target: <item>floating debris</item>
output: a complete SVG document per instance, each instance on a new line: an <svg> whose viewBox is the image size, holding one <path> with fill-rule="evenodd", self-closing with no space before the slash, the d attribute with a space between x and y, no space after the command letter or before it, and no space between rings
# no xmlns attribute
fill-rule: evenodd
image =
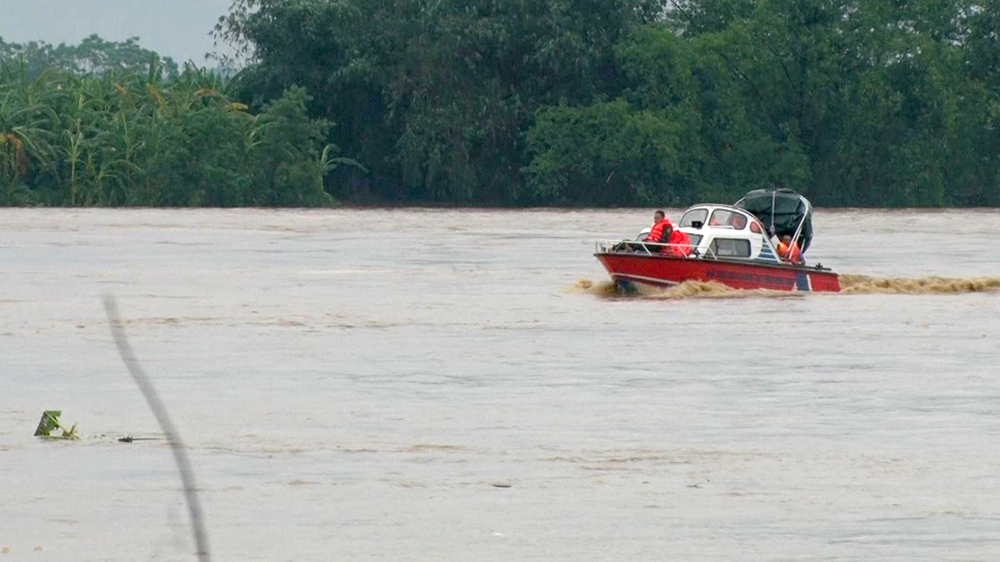
<svg viewBox="0 0 1000 562"><path fill-rule="evenodd" d="M76 432L77 424L75 424L68 430L62 425L59 419L62 412L54 410L43 411L42 416L34 434L36 436L52 439L76 440L80 438ZM55 436L52 432L58 429L63 432Z"/></svg>
<svg viewBox="0 0 1000 562"><path fill-rule="evenodd" d="M126 443L131 443L137 441L148 441L163 440L167 440L167 436L151 436L139 437L128 434L118 439L119 442Z"/></svg>

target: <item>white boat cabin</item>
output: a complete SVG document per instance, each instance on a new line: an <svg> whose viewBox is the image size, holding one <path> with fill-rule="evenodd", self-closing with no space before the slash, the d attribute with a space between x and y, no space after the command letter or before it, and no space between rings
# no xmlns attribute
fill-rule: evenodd
<svg viewBox="0 0 1000 562"><path fill-rule="evenodd" d="M755 216L745 210L731 206L714 204L701 204L690 207L675 226L690 236L691 244L694 249L690 256L712 259L745 259L776 263L780 263L775 249L765 228ZM642 241L649 232L648 227L640 233L636 240Z"/></svg>

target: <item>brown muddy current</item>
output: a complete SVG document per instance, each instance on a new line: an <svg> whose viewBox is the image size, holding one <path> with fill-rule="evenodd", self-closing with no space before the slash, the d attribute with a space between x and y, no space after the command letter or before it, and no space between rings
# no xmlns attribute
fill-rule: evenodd
<svg viewBox="0 0 1000 562"><path fill-rule="evenodd" d="M0 560L194 560L179 478L154 418L118 356L103 315L101 295L116 294L134 348L185 438L197 476L214 559L250 561L851 560L988 560L1000 553L1000 376L1000 213L992 211L932 212L817 211L817 239L805 257L843 273L843 295L746 293L700 283L627 299L614 294L592 253L594 240L634 235L650 221L651 210L579 211L366 210L362 211L0 210L0 214ZM84 438L75 442L40 441L31 435L45 409L59 409ZM125 434L153 439L119 444Z"/></svg>

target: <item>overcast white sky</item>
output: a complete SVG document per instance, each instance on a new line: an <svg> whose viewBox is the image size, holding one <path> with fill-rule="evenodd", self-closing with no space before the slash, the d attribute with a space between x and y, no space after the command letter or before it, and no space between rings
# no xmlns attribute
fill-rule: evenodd
<svg viewBox="0 0 1000 562"><path fill-rule="evenodd" d="M213 50L213 40L209 34L219 17L227 13L232 0L0 0L0 37L7 42L21 43L33 40L42 40L53 44L76 43L94 32L106 40L121 41L133 36L140 36L140 45L181 62L191 60L200 65L206 65L204 54Z"/></svg>

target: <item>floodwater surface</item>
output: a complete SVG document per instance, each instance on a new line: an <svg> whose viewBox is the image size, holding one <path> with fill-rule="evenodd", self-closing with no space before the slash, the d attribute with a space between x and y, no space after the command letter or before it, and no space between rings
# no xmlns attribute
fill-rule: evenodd
<svg viewBox="0 0 1000 562"><path fill-rule="evenodd" d="M1000 553L1000 380L995 366L1000 350L1000 211L817 211L816 238L806 257L844 274L845 294L777 294L692 285L631 299L608 294L607 276L592 255L595 239L632 237L651 219L651 210L577 211L369 210L302 211L218 210L0 210L0 215L0 509L0 560L190 560L195 558L180 483L168 445L115 349L100 299L115 294L133 348L169 408L194 464L215 561L846 560L987 560ZM46 441L31 437L43 410L62 410L65 424L78 423L79 442ZM153 439L119 443L125 434Z"/></svg>

